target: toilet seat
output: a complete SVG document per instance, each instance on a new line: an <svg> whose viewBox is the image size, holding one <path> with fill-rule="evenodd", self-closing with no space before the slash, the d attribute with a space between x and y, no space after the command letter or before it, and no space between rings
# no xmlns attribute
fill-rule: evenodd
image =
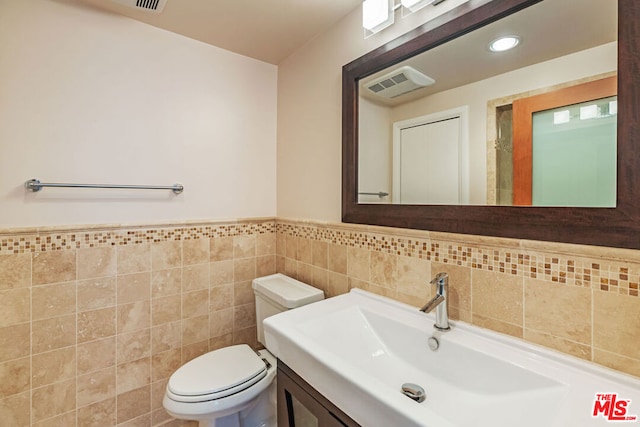
<svg viewBox="0 0 640 427"><path fill-rule="evenodd" d="M167 386L167 397L177 402L194 403L221 399L240 392L249 388L264 378L267 374L267 367L264 361L246 344L222 348L202 355L192 360L181 367L171 376Z"/></svg>

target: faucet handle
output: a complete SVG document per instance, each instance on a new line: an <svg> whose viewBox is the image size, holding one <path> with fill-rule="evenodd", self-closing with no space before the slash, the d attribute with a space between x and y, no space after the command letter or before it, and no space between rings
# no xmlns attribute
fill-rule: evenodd
<svg viewBox="0 0 640 427"><path fill-rule="evenodd" d="M430 284L434 284L435 285L439 284L443 285L447 283L448 281L448 274L444 272L439 272L430 282Z"/></svg>
<svg viewBox="0 0 640 427"><path fill-rule="evenodd" d="M438 294L431 300L424 305L420 310L421 311L427 313L431 312L437 306L445 301L445 297L442 295Z"/></svg>

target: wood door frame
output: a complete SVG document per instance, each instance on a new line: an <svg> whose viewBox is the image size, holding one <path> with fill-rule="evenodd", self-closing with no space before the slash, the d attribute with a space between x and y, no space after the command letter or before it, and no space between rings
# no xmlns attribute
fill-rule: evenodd
<svg viewBox="0 0 640 427"><path fill-rule="evenodd" d="M532 151L533 146L532 129L532 123L533 113L608 97L617 95L617 75L548 92L530 97L518 99L513 102L513 206L532 206L532 162L533 158Z"/></svg>

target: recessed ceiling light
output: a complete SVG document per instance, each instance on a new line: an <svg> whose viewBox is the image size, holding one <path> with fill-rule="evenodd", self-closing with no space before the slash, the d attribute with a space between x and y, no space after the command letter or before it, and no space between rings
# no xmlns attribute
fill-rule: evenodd
<svg viewBox="0 0 640 427"><path fill-rule="evenodd" d="M517 46L520 42L520 37L512 35L508 36L501 37L492 41L489 45L489 49L494 52L500 52L504 51L509 50Z"/></svg>

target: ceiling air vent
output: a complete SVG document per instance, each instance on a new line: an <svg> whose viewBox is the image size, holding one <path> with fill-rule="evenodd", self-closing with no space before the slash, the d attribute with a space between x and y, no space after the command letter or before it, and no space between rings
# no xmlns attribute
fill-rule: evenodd
<svg viewBox="0 0 640 427"><path fill-rule="evenodd" d="M365 85L367 88L377 95L388 98L394 98L417 89L434 84L435 80L431 78L411 67L407 66L403 66L374 80Z"/></svg>
<svg viewBox="0 0 640 427"><path fill-rule="evenodd" d="M137 9L149 12L157 13L161 13L165 5L167 0L110 0L113 2L121 4Z"/></svg>

